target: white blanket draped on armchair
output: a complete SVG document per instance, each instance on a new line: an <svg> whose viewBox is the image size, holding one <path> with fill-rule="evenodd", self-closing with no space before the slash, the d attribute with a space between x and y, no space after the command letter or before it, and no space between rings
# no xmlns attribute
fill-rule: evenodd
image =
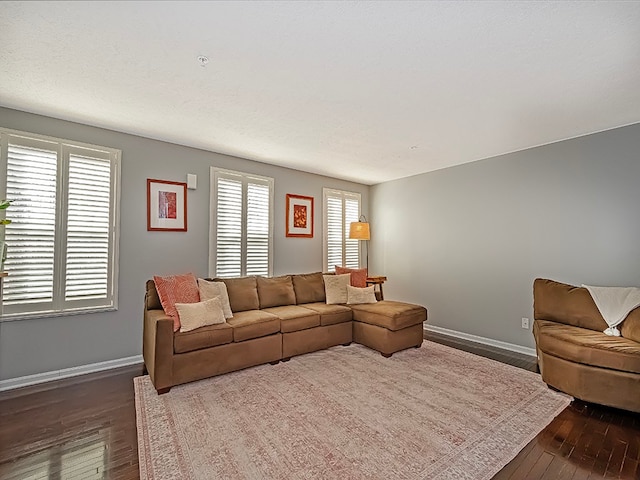
<svg viewBox="0 0 640 480"><path fill-rule="evenodd" d="M589 291L596 305L604 319L609 326L603 333L612 336L621 336L617 327L626 317L629 313L640 305L640 288L634 287L607 287L587 286L589 285L581 285Z"/></svg>

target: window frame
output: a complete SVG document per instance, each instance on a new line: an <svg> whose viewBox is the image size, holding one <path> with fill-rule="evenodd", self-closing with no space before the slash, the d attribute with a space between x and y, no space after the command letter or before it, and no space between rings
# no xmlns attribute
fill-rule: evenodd
<svg viewBox="0 0 640 480"><path fill-rule="evenodd" d="M269 228L268 239L268 276L273 276L274 227L274 178L260 175L236 171L224 168L212 166L210 170L210 196L209 219L209 251L208 274L209 278L235 278L233 277L218 277L217 270L217 226L218 178L227 178L242 181L241 230L241 276L247 276L247 188L251 179L255 179L257 184L266 184L269 189L268 224Z"/></svg>
<svg viewBox="0 0 640 480"><path fill-rule="evenodd" d="M362 196L360 193L325 187L323 190L323 267L327 273L335 272L335 265L329 265L329 237L328 198L341 198L342 218L342 265L345 266L346 252L346 245L345 241L348 240L349 228L346 224L345 203L347 199L357 200L358 206L358 216L354 221L358 221L362 213ZM362 252L361 243L358 239L354 241L357 242L357 251L358 265L350 268L360 268Z"/></svg>
<svg viewBox="0 0 640 480"><path fill-rule="evenodd" d="M82 142L0 127L0 175L6 179L0 182L0 198L7 198L7 189L9 154L9 144L13 145L50 151L56 153L56 182L53 274L52 301L34 302L25 302L13 305L3 305L0 309L0 322L28 319L58 317L118 310L119 247L120 229L121 150ZM107 275L106 287L107 293L104 302L92 300L67 299L65 289L69 233L68 221L69 167L74 156L91 158L108 161L110 166L109 183L109 201ZM6 225L0 232L0 239L5 240ZM11 218L11 209L7 209L6 214ZM10 275L3 280L10 282Z"/></svg>

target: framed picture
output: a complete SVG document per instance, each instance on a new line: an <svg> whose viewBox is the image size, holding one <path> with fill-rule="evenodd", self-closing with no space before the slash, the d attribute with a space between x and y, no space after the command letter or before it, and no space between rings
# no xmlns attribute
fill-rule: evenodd
<svg viewBox="0 0 640 480"><path fill-rule="evenodd" d="M286 194L286 237L294 237L313 238L314 228L314 198L310 197L291 194Z"/></svg>
<svg viewBox="0 0 640 480"><path fill-rule="evenodd" d="M153 179L147 179L147 231L187 231L187 184L185 183L168 181Z"/></svg>

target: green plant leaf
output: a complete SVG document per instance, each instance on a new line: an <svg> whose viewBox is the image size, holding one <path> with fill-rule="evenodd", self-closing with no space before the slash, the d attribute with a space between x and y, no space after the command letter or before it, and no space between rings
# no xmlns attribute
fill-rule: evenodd
<svg viewBox="0 0 640 480"><path fill-rule="evenodd" d="M9 207L12 201L13 200L3 200L1 201L0 202L0 209L5 209Z"/></svg>
<svg viewBox="0 0 640 480"><path fill-rule="evenodd" d="M0 219L0 225L6 225L11 223L11 220L9 219Z"/></svg>

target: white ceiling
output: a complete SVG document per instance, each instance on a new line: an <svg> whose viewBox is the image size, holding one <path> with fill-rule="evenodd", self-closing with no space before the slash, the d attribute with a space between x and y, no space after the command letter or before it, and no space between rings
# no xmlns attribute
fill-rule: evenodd
<svg viewBox="0 0 640 480"><path fill-rule="evenodd" d="M640 121L640 1L537 2L379 2L3 2L0 9L0 105L307 171L371 184L421 173ZM195 57L207 54L211 63L201 68Z"/></svg>

